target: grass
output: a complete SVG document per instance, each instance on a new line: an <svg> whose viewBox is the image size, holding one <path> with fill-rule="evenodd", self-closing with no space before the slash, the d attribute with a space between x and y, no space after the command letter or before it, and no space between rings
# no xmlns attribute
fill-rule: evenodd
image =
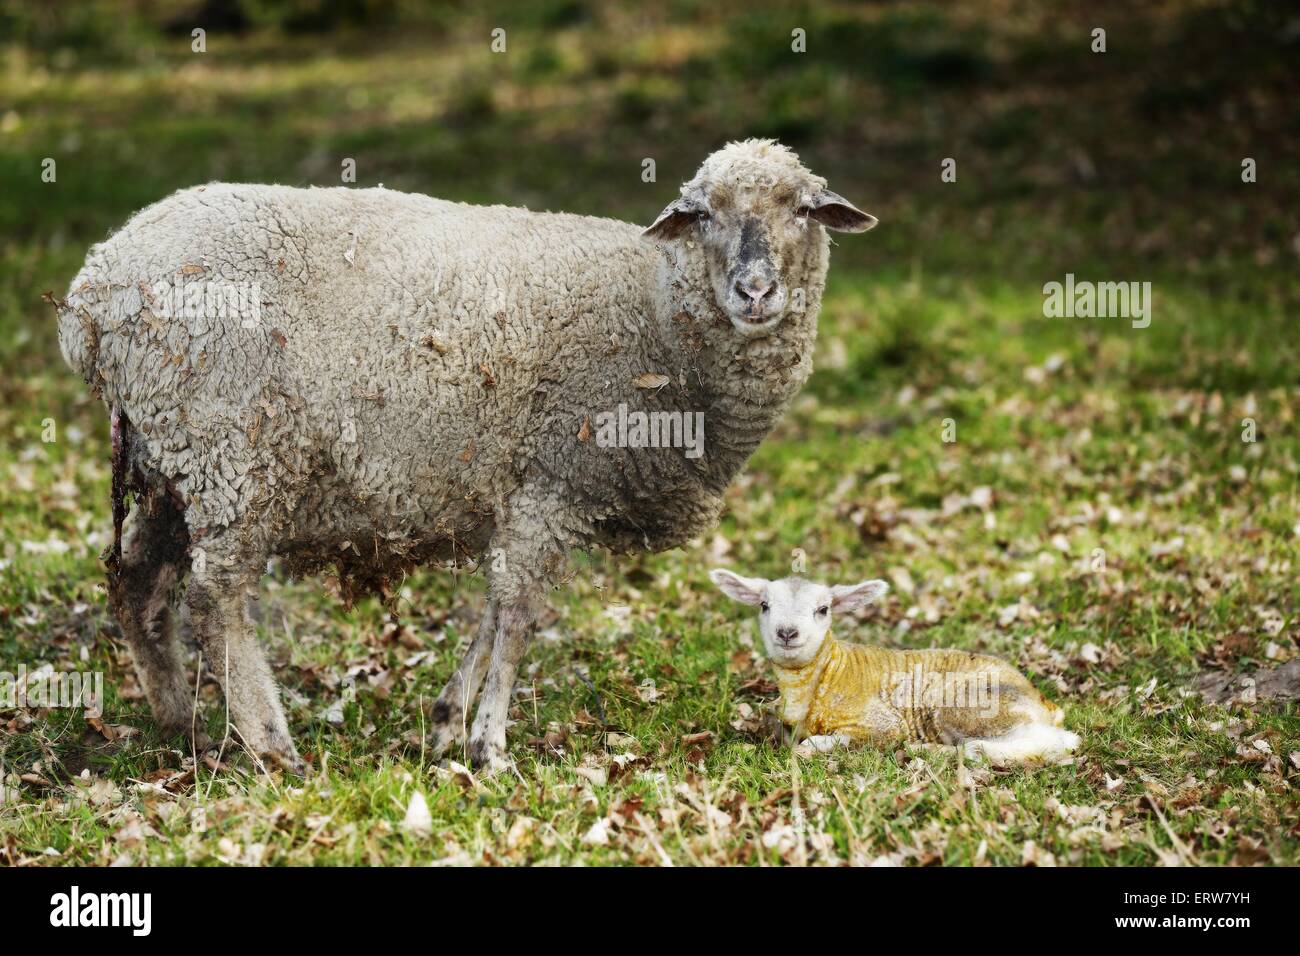
<svg viewBox="0 0 1300 956"><path fill-rule="evenodd" d="M1300 734L1295 702L1220 708L1189 692L1198 674L1271 667L1296 655L1298 488L1295 200L1297 136L1266 30L1231 4L1106 6L1111 53L1086 52L1092 20L1011 3L995 25L967 3L788 11L770 4L734 23L722 6L683 3L641 24L629 6L545 5L517 25L497 9L399 33L211 36L206 57L155 34L106 54L88 45L7 47L0 124L0 663L105 673L103 720L68 709L0 709L0 855L8 863L819 863L1298 864L1295 791ZM422 742L428 707L466 644L482 602L482 578L430 569L409 578L394 605L341 610L325 581L266 580L258 614L300 747L314 768L306 780L254 776L238 753L216 770L156 735L105 602L99 554L109 536L106 416L61 362L43 290L63 291L90 243L169 190L213 178L335 184L342 157L357 159L358 183L649 221L710 148L752 132L783 135L841 192L882 219L870 236L841 238L835 251L814 379L733 488L722 526L681 551L624 560L578 554L521 672L510 737L518 774L485 780L430 762ZM799 548L817 579L891 578L893 593L837 634L901 647L956 646L1005 655L1062 705L1086 744L1073 765L997 773L921 747L797 758L774 742L761 717L773 693L752 620L711 589L704 574L718 563L769 576L787 573ZM1152 281L1157 299L1150 329L1115 319L1044 319L1042 285L1064 277ZM204 674L198 693L212 731L223 727L220 697ZM430 832L401 826L415 793L428 802ZM512 52L493 57L487 31L507 25ZM787 53L792 23L808 29L806 59ZM1259 158L1260 182L1240 183L1240 157ZM958 182L940 183L939 160L958 158ZM1177 80L1184 57L1197 60L1195 87ZM642 158L656 159L659 183L641 183ZM57 160L57 183L39 181L42 158ZM1256 422L1258 441L1242 442L1244 418ZM863 47L883 52L859 69Z"/></svg>

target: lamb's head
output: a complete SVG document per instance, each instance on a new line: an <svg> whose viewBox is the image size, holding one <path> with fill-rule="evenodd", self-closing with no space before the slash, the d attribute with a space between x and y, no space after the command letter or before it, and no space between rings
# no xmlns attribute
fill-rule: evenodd
<svg viewBox="0 0 1300 956"><path fill-rule="evenodd" d="M707 158L693 179L683 185L680 198L670 204L644 234L657 240L697 242L704 255L716 304L727 316L736 330L746 337L769 334L791 308L802 308L799 291L815 280L819 289L825 275L811 276L810 270L825 269L825 228L860 233L873 227L877 220L827 188L826 180L808 171L793 152L772 140L753 140L731 143Z"/></svg>
<svg viewBox="0 0 1300 956"><path fill-rule="evenodd" d="M742 603L760 606L760 631L767 655L776 667L800 668L814 659L829 633L833 611L846 611L878 599L888 591L888 584L881 580L870 580L851 585L828 586L794 576L772 581L760 578L743 577L725 569L716 569L710 572L710 578L726 595Z"/></svg>

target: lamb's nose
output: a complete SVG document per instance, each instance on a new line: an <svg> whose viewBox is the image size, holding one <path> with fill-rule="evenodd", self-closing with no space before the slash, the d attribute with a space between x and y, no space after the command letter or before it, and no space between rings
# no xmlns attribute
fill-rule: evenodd
<svg viewBox="0 0 1300 956"><path fill-rule="evenodd" d="M782 643L787 645L794 641L798 636L798 630L794 627L779 627L776 632L778 638Z"/></svg>
<svg viewBox="0 0 1300 956"><path fill-rule="evenodd" d="M750 299L755 303L760 302L773 288L773 283L757 278L746 281L738 281L735 285L736 291L741 295Z"/></svg>

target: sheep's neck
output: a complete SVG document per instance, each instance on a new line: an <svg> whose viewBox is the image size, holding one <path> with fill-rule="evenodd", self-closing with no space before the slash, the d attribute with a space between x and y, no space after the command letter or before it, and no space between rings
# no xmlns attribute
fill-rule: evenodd
<svg viewBox="0 0 1300 956"><path fill-rule="evenodd" d="M781 720L794 728L802 725L805 734L817 733L816 729L810 725L817 722L815 703L819 687L828 671L838 670L842 663L844 650L838 641L828 632L817 653L810 661L799 667L786 667L774 665L775 676L781 697Z"/></svg>
<svg viewBox="0 0 1300 956"><path fill-rule="evenodd" d="M804 310L789 312L767 337L744 339L708 295L674 295L659 304L660 341L668 345L663 361L666 371L684 381L692 411L704 412L705 446L704 463L720 486L726 486L781 418L810 375L824 269L821 265L818 281L808 281L810 293ZM699 264L677 261L678 274L689 278L687 289L709 289L707 274Z"/></svg>

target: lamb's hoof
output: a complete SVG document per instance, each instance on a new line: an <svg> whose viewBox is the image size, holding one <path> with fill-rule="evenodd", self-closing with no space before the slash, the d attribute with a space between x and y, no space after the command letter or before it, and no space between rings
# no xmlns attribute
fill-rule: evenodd
<svg viewBox="0 0 1300 956"><path fill-rule="evenodd" d="M827 753L845 746L848 742L847 738L840 734L831 734L829 735L816 735L807 737L795 747L795 753L801 757L810 757L819 753Z"/></svg>
<svg viewBox="0 0 1300 956"><path fill-rule="evenodd" d="M503 747L484 741L471 740L468 749L468 756L473 772L481 779L494 776L505 771L513 769L513 763L507 755Z"/></svg>

